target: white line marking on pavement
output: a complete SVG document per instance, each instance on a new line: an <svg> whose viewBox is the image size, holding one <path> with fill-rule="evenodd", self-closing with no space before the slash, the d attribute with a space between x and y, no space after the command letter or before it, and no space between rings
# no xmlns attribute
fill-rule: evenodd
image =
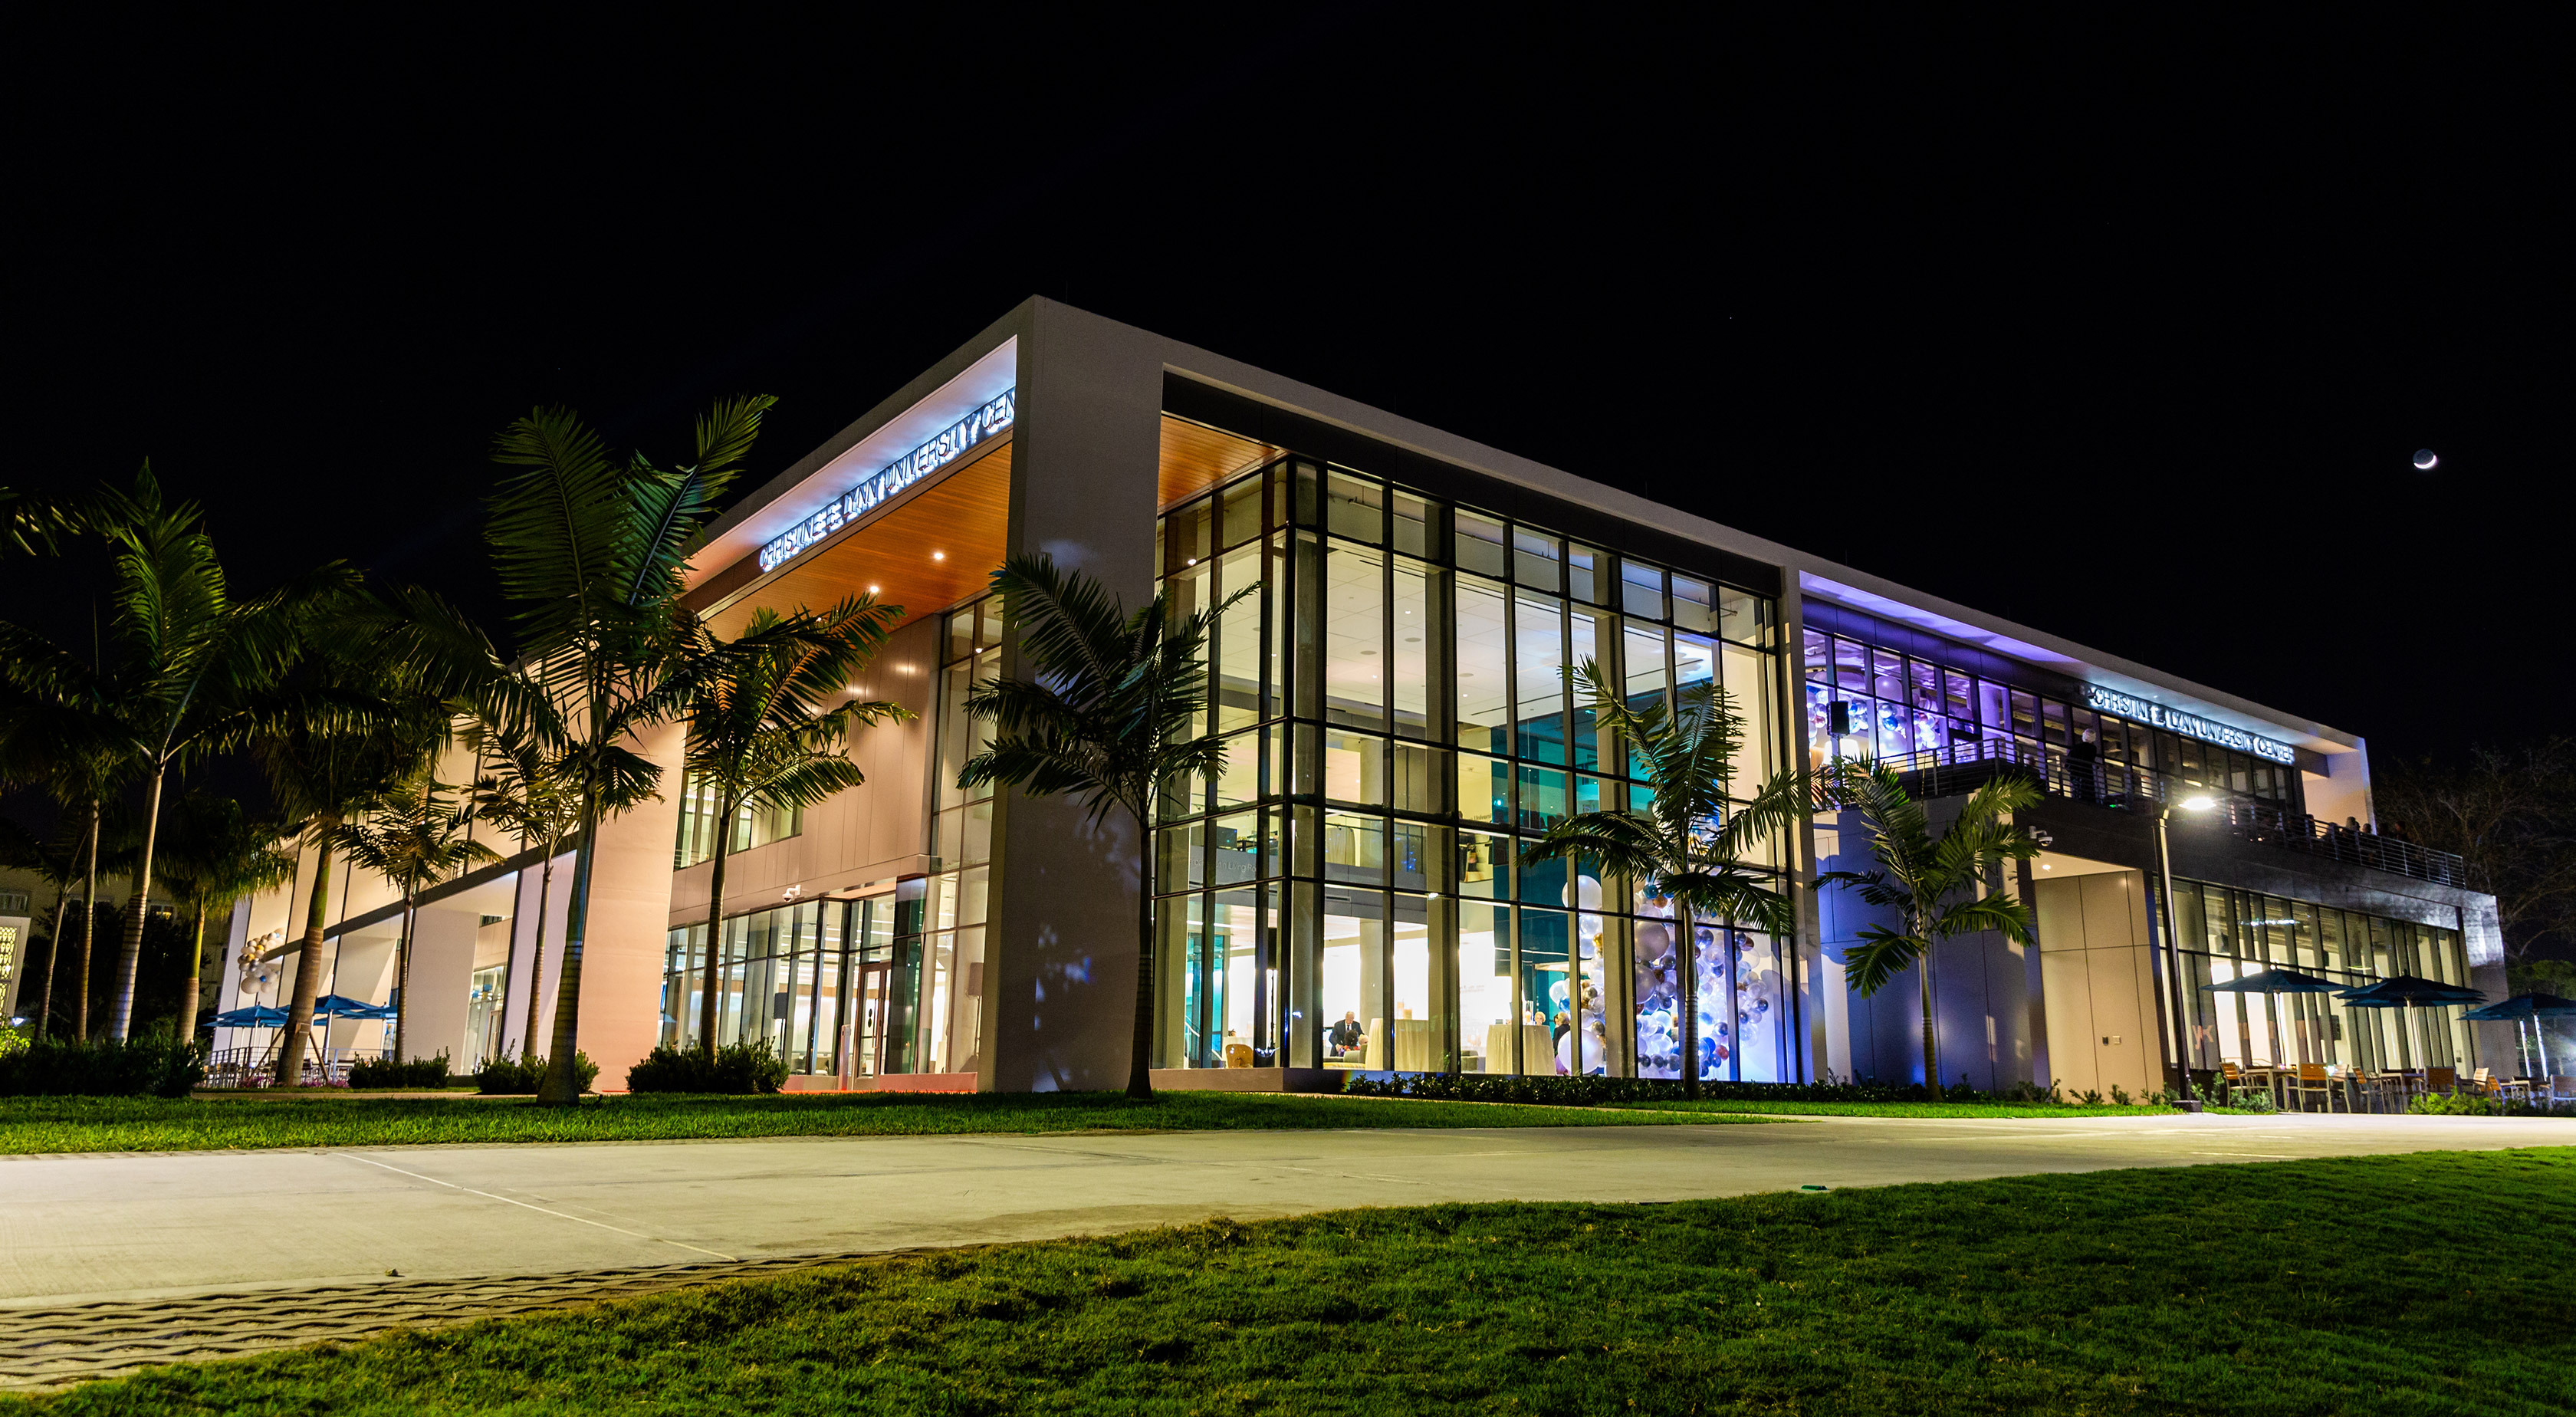
<svg viewBox="0 0 2576 1417"><path fill-rule="evenodd" d="M2194 1151L2187 1154L2197 1155L2242 1157L2264 1159L2299 1159L2291 1155L2258 1153L2235 1151ZM2314 1159L2334 1159L2332 1158L2310 1158Z"/></svg>
<svg viewBox="0 0 2576 1417"><path fill-rule="evenodd" d="M385 1164L363 1156L342 1153L346 1158L392 1172L475 1195L652 1242L661 1243L732 1262L740 1262L738 1257L684 1243L625 1229L598 1221L457 1184Z"/></svg>

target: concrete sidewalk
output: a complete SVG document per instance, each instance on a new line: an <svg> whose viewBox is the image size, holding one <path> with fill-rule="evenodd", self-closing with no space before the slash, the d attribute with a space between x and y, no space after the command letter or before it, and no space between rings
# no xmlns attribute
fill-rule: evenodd
<svg viewBox="0 0 2576 1417"><path fill-rule="evenodd" d="M0 1307L23 1308L291 1286L503 1275L542 1275L1102 1233L1227 1215L1250 1219L1353 1206L1508 1200L1666 1201L1819 1185L1838 1187L2024 1174L2400 1152L2576 1144L2576 1121L2423 1117L2174 1117L1942 1120L1842 1118L1752 1126L782 1139L61 1156L0 1159Z"/></svg>

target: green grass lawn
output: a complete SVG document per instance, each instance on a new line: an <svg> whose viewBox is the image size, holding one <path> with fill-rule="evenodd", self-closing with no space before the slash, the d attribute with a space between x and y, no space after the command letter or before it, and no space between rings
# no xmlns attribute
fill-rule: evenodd
<svg viewBox="0 0 2576 1417"><path fill-rule="evenodd" d="M33 1404L60 1414L508 1412L516 1414L898 1412L1330 1413L1529 1412L2545 1414L2576 1408L2576 1149L2103 1172L1648 1206L1537 1204L1374 1210L887 1259L464 1328L152 1373Z"/></svg>
<svg viewBox="0 0 2576 1417"><path fill-rule="evenodd" d="M523 1100L339 1097L185 1099L121 1098L0 1098L0 1154L113 1151L158 1151L440 1143L615 1141L770 1136L1377 1128L1661 1125L1754 1120L1746 1118L1400 1100L1167 1091L1150 1103L1134 1103L1119 1094L929 1094L879 1093L742 1097L624 1097L593 1099L571 1108L548 1108Z"/></svg>

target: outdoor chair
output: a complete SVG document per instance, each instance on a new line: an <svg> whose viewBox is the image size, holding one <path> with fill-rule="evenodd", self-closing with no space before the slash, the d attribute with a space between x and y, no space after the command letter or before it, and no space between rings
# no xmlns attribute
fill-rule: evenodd
<svg viewBox="0 0 2576 1417"><path fill-rule="evenodd" d="M2365 1084L2369 1091L2373 1112L2402 1112L2407 1104L2410 1094L2410 1080L2404 1073L2392 1070L2384 1070L2366 1075Z"/></svg>
<svg viewBox="0 0 2576 1417"><path fill-rule="evenodd" d="M2500 1101L2511 1101L2517 1093L2527 1098L2529 1089L2527 1081L2505 1079L2495 1076L2489 1068L2481 1067L2474 1070L2471 1080L2471 1089L2479 1094L2496 1098Z"/></svg>
<svg viewBox="0 0 2576 1417"><path fill-rule="evenodd" d="M2451 1066L2425 1069L2425 1088L2427 1092L2449 1095L2457 1090L2457 1070Z"/></svg>
<svg viewBox="0 0 2576 1417"><path fill-rule="evenodd" d="M2291 1092L2299 1110L2306 1111L2306 1101L2312 1095L2324 1101L2324 1111L2333 1112L2336 1099L2343 1097L2343 1090L2338 1079L2330 1075L2323 1064L2303 1064L2298 1066L2295 1078L2290 1083ZM2350 1103L2347 1099L2345 1110L2350 1111Z"/></svg>

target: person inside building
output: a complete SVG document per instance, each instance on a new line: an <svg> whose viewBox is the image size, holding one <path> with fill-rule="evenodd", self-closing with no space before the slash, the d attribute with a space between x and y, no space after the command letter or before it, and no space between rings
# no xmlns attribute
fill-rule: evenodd
<svg viewBox="0 0 2576 1417"><path fill-rule="evenodd" d="M1329 1040L1337 1055L1346 1053L1361 1046L1365 1037L1363 1029L1357 1022L1355 1012L1347 1011L1344 1017L1329 1028Z"/></svg>

